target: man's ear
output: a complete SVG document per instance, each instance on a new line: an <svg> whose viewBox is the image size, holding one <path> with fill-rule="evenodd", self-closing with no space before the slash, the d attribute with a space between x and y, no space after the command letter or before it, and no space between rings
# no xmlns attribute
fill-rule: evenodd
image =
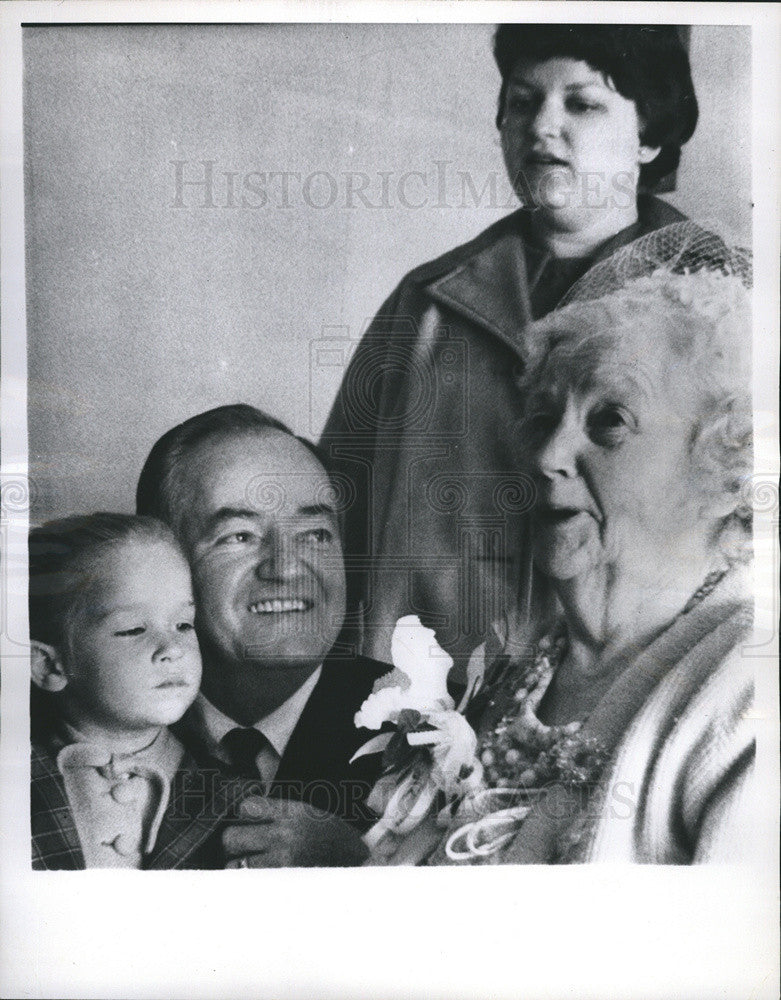
<svg viewBox="0 0 781 1000"><path fill-rule="evenodd" d="M638 159L638 164L646 164L652 162L658 155L661 147L652 147L644 145L639 146Z"/></svg>
<svg viewBox="0 0 781 1000"><path fill-rule="evenodd" d="M36 640L31 640L31 675L33 683L41 690L52 693L60 691L66 686L68 680L59 650L55 647Z"/></svg>

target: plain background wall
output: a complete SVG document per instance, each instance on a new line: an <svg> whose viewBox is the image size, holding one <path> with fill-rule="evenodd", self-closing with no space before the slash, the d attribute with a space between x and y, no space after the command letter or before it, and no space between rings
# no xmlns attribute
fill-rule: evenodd
<svg viewBox="0 0 781 1000"><path fill-rule="evenodd" d="M490 54L491 25L244 25L240 26L37 27L24 30L30 477L33 521L87 509L132 510L136 476L153 441L174 423L211 406L242 400L266 408L306 434L318 435L349 355L367 322L406 270L468 239L516 205L504 176L494 118L499 78ZM728 237L750 246L750 29L694 26L691 41L693 70L701 108L700 126L684 153L676 192L665 197L699 221L716 223Z"/></svg>

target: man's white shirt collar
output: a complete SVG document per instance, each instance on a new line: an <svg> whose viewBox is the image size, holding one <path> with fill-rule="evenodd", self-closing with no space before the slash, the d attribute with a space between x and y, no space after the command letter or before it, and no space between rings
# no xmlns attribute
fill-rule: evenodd
<svg viewBox="0 0 781 1000"><path fill-rule="evenodd" d="M257 722L253 727L265 736L280 758L284 753L291 736L320 677L322 670L321 665L310 676L298 690L280 706L267 716ZM215 755L223 759L227 759L220 743L228 732L240 725L212 704L203 694L199 693L189 713L193 724L207 741Z"/></svg>

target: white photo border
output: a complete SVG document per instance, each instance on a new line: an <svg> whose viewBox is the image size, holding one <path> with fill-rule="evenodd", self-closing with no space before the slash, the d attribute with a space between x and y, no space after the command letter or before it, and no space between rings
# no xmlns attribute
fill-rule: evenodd
<svg viewBox="0 0 781 1000"><path fill-rule="evenodd" d="M772 997L777 979L778 865L776 847L778 806L777 715L778 506L757 529L765 533L756 577L758 606L771 628L766 670L758 680L759 763L767 779L763 816L766 851L751 870L604 867L566 868L393 869L224 872L32 872L29 868L29 782L26 651L9 637L26 633L25 504L18 496L0 527L3 588L0 831L0 993L8 997L228 998L501 998L689 998ZM779 58L779 6L737 3L621 5L607 3L409 2L196 3L66 2L2 3L0 193L2 285L2 480L4 491L24 483L27 464L21 24L318 21L495 22L508 20L621 21L752 25L753 47L753 149L755 289L754 363L756 404L776 417L756 449L757 482L777 483L778 463Z"/></svg>

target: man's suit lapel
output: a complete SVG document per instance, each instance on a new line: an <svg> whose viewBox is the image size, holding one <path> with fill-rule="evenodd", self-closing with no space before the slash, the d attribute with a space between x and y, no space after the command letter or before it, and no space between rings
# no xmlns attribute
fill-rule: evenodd
<svg viewBox="0 0 781 1000"><path fill-rule="evenodd" d="M353 765L348 764L354 752L374 734L356 729L353 718L377 678L390 670L389 666L362 657L344 660L329 657L325 661L320 679L308 701L287 745L270 792L271 796L298 798L362 825L368 821L362 804L378 775L379 762L376 757L362 758Z"/></svg>
<svg viewBox="0 0 781 1000"><path fill-rule="evenodd" d="M375 679L393 668L379 662L360 657L353 660L326 659L320 679L312 693L291 736L277 772L277 781L304 775L344 776L351 755L372 735L365 730L357 730L354 724L354 716L372 689Z"/></svg>

